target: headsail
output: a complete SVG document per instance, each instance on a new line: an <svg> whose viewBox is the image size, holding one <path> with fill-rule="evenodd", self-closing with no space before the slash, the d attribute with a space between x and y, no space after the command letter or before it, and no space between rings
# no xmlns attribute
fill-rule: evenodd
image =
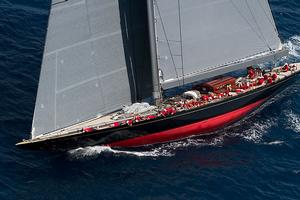
<svg viewBox="0 0 300 200"><path fill-rule="evenodd" d="M36 103L32 128L32 137L71 125L97 116L105 114L121 107L122 105L131 103L131 95L125 56L124 52L120 19L119 5L118 0L52 0L52 4L44 53Z"/></svg>
<svg viewBox="0 0 300 200"><path fill-rule="evenodd" d="M184 76L185 83L192 82L229 72L241 68L260 63L281 57L288 53L282 47L269 5L267 0L200 0L154 0L157 23L157 42L158 48L159 66L164 75L162 85L165 89L179 85ZM182 31L182 37L180 37L180 31ZM183 62L184 70L181 70Z"/></svg>

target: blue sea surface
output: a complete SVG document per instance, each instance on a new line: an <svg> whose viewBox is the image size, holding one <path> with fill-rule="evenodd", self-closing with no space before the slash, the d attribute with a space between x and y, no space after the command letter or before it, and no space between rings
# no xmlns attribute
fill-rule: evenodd
<svg viewBox="0 0 300 200"><path fill-rule="evenodd" d="M22 150L15 147L15 143L29 136L38 82L50 0L0 0L0 7L0 190L0 200L19 199L149 199L268 199L296 200L300 198L300 75L295 82L284 91L275 97L260 110L234 125L218 131L214 137L187 139L183 141L132 150L118 150L100 146L75 149L65 153L54 153ZM270 0L271 7L278 27L279 33L286 47L290 49L290 55L282 61L300 62L300 0Z"/></svg>

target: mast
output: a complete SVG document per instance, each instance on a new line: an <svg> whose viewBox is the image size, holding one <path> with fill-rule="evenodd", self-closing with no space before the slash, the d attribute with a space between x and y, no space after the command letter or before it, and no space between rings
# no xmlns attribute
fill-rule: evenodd
<svg viewBox="0 0 300 200"><path fill-rule="evenodd" d="M153 91L152 92L154 101L156 105L159 104L159 103L161 99L161 89L159 80L158 63L157 56L156 37L155 29L154 10L154 5L153 0L147 0L148 23L149 35L150 50L152 74L153 87Z"/></svg>

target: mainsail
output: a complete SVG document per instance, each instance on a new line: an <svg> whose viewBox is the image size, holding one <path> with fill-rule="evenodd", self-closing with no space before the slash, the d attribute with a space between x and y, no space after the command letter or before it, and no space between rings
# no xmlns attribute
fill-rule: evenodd
<svg viewBox="0 0 300 200"><path fill-rule="evenodd" d="M49 132L101 115L108 113L120 108L123 104L129 104L132 102L128 71L126 65L120 20L119 0L53 0L49 20L48 29L37 96L32 129L32 136L33 138L41 134Z"/></svg>
<svg viewBox="0 0 300 200"><path fill-rule="evenodd" d="M182 84L183 82L188 83L222 74L252 65L280 58L288 53L282 47L269 5L267 0L154 0L154 3L157 22L157 41L159 65L163 75L163 79L161 83L164 88L174 87Z"/></svg>

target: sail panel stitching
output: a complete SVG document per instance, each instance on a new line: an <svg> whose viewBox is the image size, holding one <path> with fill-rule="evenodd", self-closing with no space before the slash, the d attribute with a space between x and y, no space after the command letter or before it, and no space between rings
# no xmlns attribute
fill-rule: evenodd
<svg viewBox="0 0 300 200"><path fill-rule="evenodd" d="M54 91L55 89L54 94L54 127L57 128L57 92L58 94L57 89L57 81L58 77L57 79L58 75L58 53L56 53L55 69L55 79L54 83L55 81L54 85L55 83Z"/></svg>
<svg viewBox="0 0 300 200"><path fill-rule="evenodd" d="M78 42L68 46L60 48L50 52L46 53L45 56L48 56L57 52L58 52L68 49L78 46L85 44L89 42L93 42L100 39L105 39L103 38L114 36L122 33L120 32L122 31L117 31L104 35L98 37L92 38L82 41Z"/></svg>
<svg viewBox="0 0 300 200"><path fill-rule="evenodd" d="M64 88L57 91L57 93L61 93L66 91L77 87L86 83L90 82L94 80L101 79L105 77L113 74L118 72L125 71L128 69L125 67L118 69L102 75L97 75L88 79L83 80L85 81L77 82L77 83L70 86L68 86Z"/></svg>

